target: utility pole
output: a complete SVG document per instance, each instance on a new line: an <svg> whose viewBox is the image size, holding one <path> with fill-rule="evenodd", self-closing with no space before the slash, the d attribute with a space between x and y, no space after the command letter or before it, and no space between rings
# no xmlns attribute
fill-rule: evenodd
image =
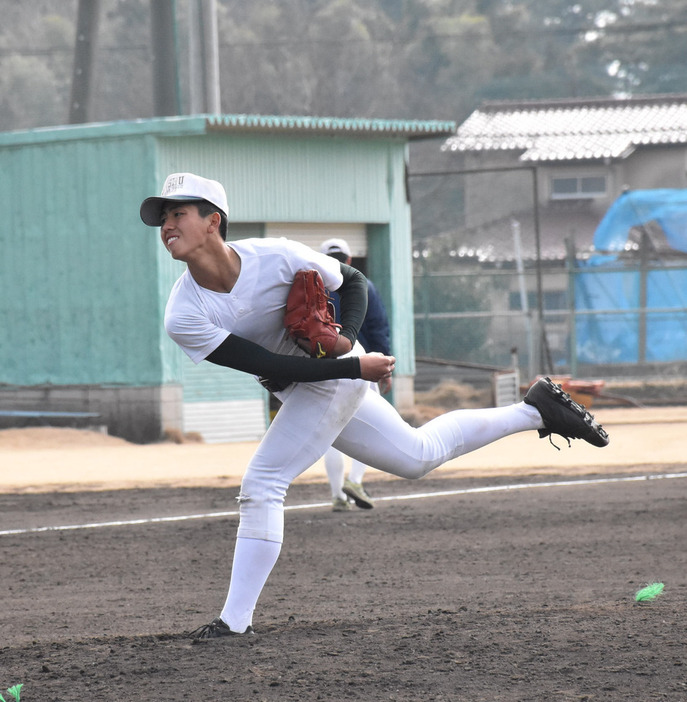
<svg viewBox="0 0 687 702"><path fill-rule="evenodd" d="M217 10L216 0L189 0L189 52L190 114L206 113L217 114L221 113L219 76L219 60Z"/></svg>
<svg viewBox="0 0 687 702"><path fill-rule="evenodd" d="M91 90L100 7L100 0L79 0L72 84L69 119L70 124L84 123L89 121L89 111L91 99Z"/></svg>
<svg viewBox="0 0 687 702"><path fill-rule="evenodd" d="M176 115L180 113L180 109L178 97L177 64L175 21L176 0L150 0L151 34L153 54L154 114L158 116L165 116Z"/></svg>

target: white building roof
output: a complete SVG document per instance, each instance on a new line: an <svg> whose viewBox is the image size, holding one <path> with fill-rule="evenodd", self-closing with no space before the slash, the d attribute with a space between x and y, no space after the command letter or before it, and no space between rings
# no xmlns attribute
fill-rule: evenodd
<svg viewBox="0 0 687 702"><path fill-rule="evenodd" d="M486 102L462 123L454 136L448 138L442 146L443 151L469 152L492 151L521 151L520 160L524 162L563 161L614 158L625 158L639 146L687 144L687 95L664 95L622 99L604 98L572 99L514 102L510 101Z"/></svg>

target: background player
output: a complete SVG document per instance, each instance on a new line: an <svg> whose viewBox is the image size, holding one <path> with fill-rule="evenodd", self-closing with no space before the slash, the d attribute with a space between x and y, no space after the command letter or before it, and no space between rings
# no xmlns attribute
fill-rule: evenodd
<svg viewBox="0 0 687 702"><path fill-rule="evenodd" d="M345 456L333 446L325 452L324 460L332 495L333 511L350 511L351 500L357 507L364 509L373 509L374 502L363 486L363 479L367 465L352 458L348 476L345 480ZM390 326L386 310L382 300L372 281L368 279L368 303L366 315L358 334L358 340L367 352L379 352L390 356ZM320 252L350 266L352 262L351 250L347 241L340 238L332 238L323 242L320 247ZM388 393L393 385L390 377L376 384L371 384L373 388L384 394ZM336 318L339 319L339 295L333 291L332 296L336 312Z"/></svg>
<svg viewBox="0 0 687 702"><path fill-rule="evenodd" d="M442 463L516 432L538 429L541 437L555 433L571 438L581 438L600 448L608 443L607 434L586 411L547 378L538 380L522 401L507 407L457 410L445 413L418 428L411 427L368 384L389 378L395 367L395 358L376 353L365 354L356 337L366 311L367 281L361 273L305 246L285 239L248 239L226 243L228 205L222 184L186 172L168 175L160 196L145 199L139 210L144 223L160 228L161 241L174 259L186 262L187 268L171 290L165 313L165 330L196 364L204 360L266 378L275 388L282 406L259 445L244 474L239 497L240 517L228 594L220 615L191 634L197 639L252 633L252 616L262 590L280 552L284 528L284 499L290 483L321 457L331 445L375 468L406 478L420 478ZM327 288L340 292L342 329L332 358L313 359L287 334L283 326L285 302L296 271L317 268Z"/></svg>

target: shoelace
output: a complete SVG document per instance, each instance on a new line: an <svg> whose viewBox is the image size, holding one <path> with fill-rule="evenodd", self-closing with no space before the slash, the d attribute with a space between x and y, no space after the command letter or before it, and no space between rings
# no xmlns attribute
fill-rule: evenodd
<svg viewBox="0 0 687 702"><path fill-rule="evenodd" d="M552 439L552 433L549 433L548 437L549 439L550 444L559 451L561 450L560 447L555 444ZM567 441L569 449L570 447L571 449L571 443L570 438L562 435L559 435Z"/></svg>
<svg viewBox="0 0 687 702"><path fill-rule="evenodd" d="M213 621L211 623L200 626L189 634L189 637L198 640L207 638L218 629L222 628L220 624Z"/></svg>

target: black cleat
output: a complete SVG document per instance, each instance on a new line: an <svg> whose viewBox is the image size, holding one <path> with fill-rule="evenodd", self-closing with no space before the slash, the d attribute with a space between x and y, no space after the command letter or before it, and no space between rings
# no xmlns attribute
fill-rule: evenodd
<svg viewBox="0 0 687 702"><path fill-rule="evenodd" d="M204 625L189 633L188 637L196 641L200 641L215 638L230 636L237 636L250 635L254 634L254 629L250 626L242 633L232 631L226 623L219 618L216 618L209 624Z"/></svg>
<svg viewBox="0 0 687 702"><path fill-rule="evenodd" d="M606 431L596 422L591 414L584 407L573 400L569 394L547 377L540 379L530 387L524 398L524 402L536 408L541 414L545 427L538 430L540 439L555 433L563 437L570 443L570 439L582 439L597 447L606 447L609 442L609 437Z"/></svg>

